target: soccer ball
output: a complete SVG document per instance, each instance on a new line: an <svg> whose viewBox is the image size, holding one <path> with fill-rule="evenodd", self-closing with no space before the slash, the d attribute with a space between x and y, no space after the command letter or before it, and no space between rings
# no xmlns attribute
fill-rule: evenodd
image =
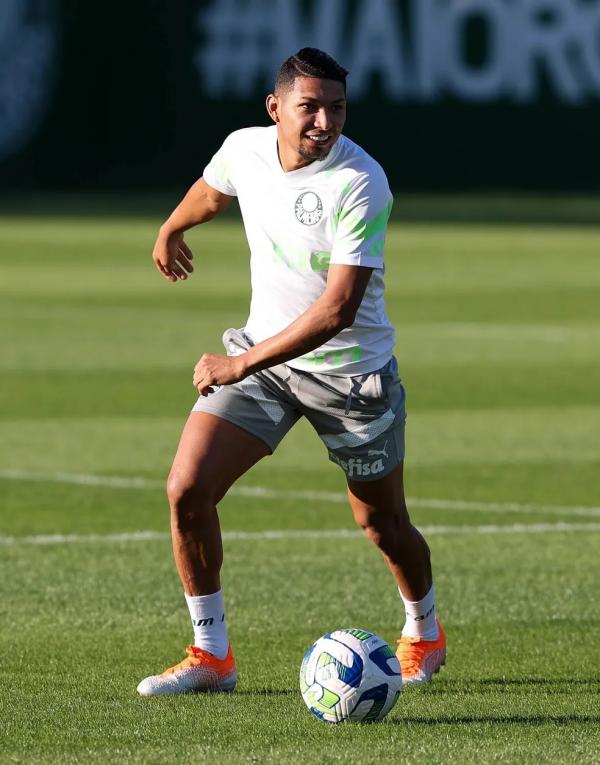
<svg viewBox="0 0 600 765"><path fill-rule="evenodd" d="M392 649L384 640L375 634L362 629L340 629L322 636L306 652L300 668L300 688L303 699L310 711L324 722L337 723L344 721L371 722L383 719L395 704L402 686L400 664Z"/></svg>

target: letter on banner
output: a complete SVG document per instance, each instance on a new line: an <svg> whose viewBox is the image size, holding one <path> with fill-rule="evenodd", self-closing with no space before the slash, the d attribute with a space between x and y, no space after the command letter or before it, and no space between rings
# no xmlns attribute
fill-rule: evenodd
<svg viewBox="0 0 600 765"><path fill-rule="evenodd" d="M460 98L477 101L492 100L501 96L506 75L505 66L505 57L511 47L506 45L506 14L500 0L472 0L459 5L453 4L449 7L447 32L448 38L448 58L444 69L447 77L450 90ZM469 20L477 17L485 19L488 43L485 62L481 66L475 67L465 62L464 49L466 26Z"/></svg>
<svg viewBox="0 0 600 765"><path fill-rule="evenodd" d="M518 100L529 103L539 95L539 75L538 66L542 66L549 78L553 89L561 100L577 104L585 98L585 89L573 64L572 53L580 47L581 31L580 18L573 4L567 0L528 0L515 5L512 27L515 42L512 75L512 91Z"/></svg>
<svg viewBox="0 0 600 765"><path fill-rule="evenodd" d="M371 73L380 72L384 91L393 101L400 100L403 92L404 78L404 64L401 40L401 31L393 0L362 0L355 21L355 31L351 49L350 94L352 98L360 98L366 95Z"/></svg>

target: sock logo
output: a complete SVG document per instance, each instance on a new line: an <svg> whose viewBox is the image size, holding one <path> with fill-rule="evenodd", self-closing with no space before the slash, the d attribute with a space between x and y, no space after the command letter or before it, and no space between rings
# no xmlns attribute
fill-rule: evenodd
<svg viewBox="0 0 600 765"><path fill-rule="evenodd" d="M214 617L210 617L206 618L192 619L192 625L195 627L201 627L212 626L214 623ZM224 622L224 613L219 621L222 623Z"/></svg>
<svg viewBox="0 0 600 765"><path fill-rule="evenodd" d="M194 627L202 627L209 626L213 625L214 621L215 620L211 617L207 618L199 619L192 619L192 623Z"/></svg>
<svg viewBox="0 0 600 765"><path fill-rule="evenodd" d="M432 606L425 614L413 617L415 622L421 621L425 619L432 614L436 606Z"/></svg>

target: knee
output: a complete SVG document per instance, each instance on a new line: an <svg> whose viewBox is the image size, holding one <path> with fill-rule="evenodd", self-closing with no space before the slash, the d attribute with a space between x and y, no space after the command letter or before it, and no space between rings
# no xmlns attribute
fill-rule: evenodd
<svg viewBox="0 0 600 765"><path fill-rule="evenodd" d="M200 480L195 480L188 476L179 472L172 471L168 478L166 488L171 514L172 522L179 528L186 528L199 524L207 514L215 511L215 504L210 487Z"/></svg>
<svg viewBox="0 0 600 765"><path fill-rule="evenodd" d="M402 537L409 534L411 523L405 507L380 509L376 507L362 505L364 506L354 508L354 518L357 524L372 542L381 549L394 544Z"/></svg>
<svg viewBox="0 0 600 765"><path fill-rule="evenodd" d="M366 536L385 556L394 559L399 555L408 554L409 549L419 549L426 560L430 561L430 550L425 540L417 528L413 526L408 513L405 508L392 511L379 511L375 508L370 508L364 512L354 513L355 520Z"/></svg>

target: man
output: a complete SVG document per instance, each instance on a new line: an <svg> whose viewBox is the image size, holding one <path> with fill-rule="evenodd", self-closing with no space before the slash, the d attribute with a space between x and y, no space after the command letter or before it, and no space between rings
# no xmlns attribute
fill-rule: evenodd
<svg viewBox="0 0 600 765"><path fill-rule="evenodd" d="M403 490L404 425L404 393L393 356L394 332L386 316L383 301L383 245L392 199L383 170L366 152L342 135L346 114L346 71L327 54L307 47L283 62L265 107L275 126L244 129L231 134L159 232L152 258L159 270L172 283L192 273L192 254L182 238L185 230L214 218L237 195L251 252L252 298L249 318L244 330L228 330L223 337L227 355L204 354L194 369L193 382L200 396L185 426L168 482L174 556L194 628L194 642L183 661L159 675L146 678L137 687L142 696L210 690L233 691L238 676L229 640L219 576L223 557L217 505L239 477L272 451L300 416L307 417L328 449L330 459L346 473L349 500L356 522L379 548L397 584L407 618L398 647L404 684L428 681L445 661L445 636L437 620L428 546L408 517Z"/></svg>

